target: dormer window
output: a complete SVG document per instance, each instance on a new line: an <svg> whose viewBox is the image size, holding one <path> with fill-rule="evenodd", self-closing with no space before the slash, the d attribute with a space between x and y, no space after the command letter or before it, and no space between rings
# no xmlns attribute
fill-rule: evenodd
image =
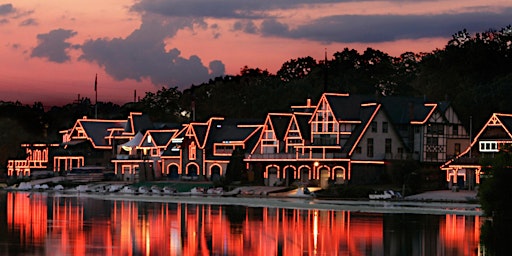
<svg viewBox="0 0 512 256"><path fill-rule="evenodd" d="M499 144L495 141L480 141L479 144L479 151L482 152L499 152L498 145Z"/></svg>

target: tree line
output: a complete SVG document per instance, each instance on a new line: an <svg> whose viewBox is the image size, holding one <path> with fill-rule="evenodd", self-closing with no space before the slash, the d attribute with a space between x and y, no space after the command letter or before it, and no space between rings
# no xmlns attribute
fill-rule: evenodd
<svg viewBox="0 0 512 256"><path fill-rule="evenodd" d="M163 87L155 92L146 92L142 100L121 105L98 102L98 118L123 119L132 111L139 111L149 115L154 122L178 123L207 120L210 116L263 119L268 112L288 111L291 105L303 105L308 98L315 103L324 92L333 92L387 96L394 95L423 97L433 101L450 101L464 123L469 127L469 121L473 119L473 127L481 127L493 112L512 113L512 27L510 25L499 30L490 30L472 35L465 29L455 33L444 48L425 53L405 52L396 58L376 49L368 48L362 52L346 48L320 60L308 56L287 60L275 74L259 68L242 67L239 74L217 77L201 84L193 85L182 91L175 87ZM0 162L5 164L7 159L22 155L19 149L20 143L49 142L60 142L59 131L70 128L78 118L95 116L95 106L88 97L63 106L54 106L45 111L42 103L37 102L32 105L24 105L19 102L0 102Z"/></svg>

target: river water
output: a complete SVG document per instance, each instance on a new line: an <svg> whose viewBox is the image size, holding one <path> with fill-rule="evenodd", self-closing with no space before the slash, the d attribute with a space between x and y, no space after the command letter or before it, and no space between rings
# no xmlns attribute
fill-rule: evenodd
<svg viewBox="0 0 512 256"><path fill-rule="evenodd" d="M211 198L207 204L190 201L176 202L149 202L97 197L71 196L43 193L9 192L2 191L0 195L0 255L236 255L485 255L480 240L483 218L476 214L426 214L362 212L357 210L334 210L309 208L281 208L275 204L266 207L264 201L256 206L216 204L217 198Z"/></svg>

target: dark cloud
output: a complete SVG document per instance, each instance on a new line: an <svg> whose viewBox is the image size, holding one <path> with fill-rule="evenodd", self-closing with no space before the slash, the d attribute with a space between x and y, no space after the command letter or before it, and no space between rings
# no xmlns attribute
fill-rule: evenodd
<svg viewBox="0 0 512 256"><path fill-rule="evenodd" d="M262 22L261 29L263 35L268 35L272 36L279 35L286 36L290 34L289 28L286 24L282 23L279 22L274 19L270 19Z"/></svg>
<svg viewBox="0 0 512 256"><path fill-rule="evenodd" d="M289 9L294 9L300 6L306 5L331 3L352 2L357 0L318 0L314 1L308 0L284 0L262 1L238 0L192 0L188 1L178 0L141 0L132 7L132 11L141 12L157 13L159 14L174 17L197 17L220 18L265 18L272 17L267 14L268 10Z"/></svg>
<svg viewBox="0 0 512 256"><path fill-rule="evenodd" d="M285 24L279 23L274 20L269 20L262 23L262 33L267 36L272 36L292 38L300 38L318 41L331 42L380 42L393 41L399 39L415 39L433 37L447 37L465 28L470 31L481 32L490 29L500 29L495 26L506 26L512 16L512 8L505 9L500 13L482 12L451 14L427 15L343 15L326 17L312 21L305 25L299 26L295 29L289 29Z"/></svg>
<svg viewBox="0 0 512 256"><path fill-rule="evenodd" d="M38 25L38 23L35 19L31 18L27 19L21 22L20 25L21 26L33 26Z"/></svg>
<svg viewBox="0 0 512 256"><path fill-rule="evenodd" d="M350 2L354 0L320 0L316 1L304 0L245 1L235 0L196 0L192 1L172 0L141 0L133 6L132 10L144 13L157 13L161 15L172 17L191 17L229 19L235 19L232 30L251 34L260 33L265 36L289 38L298 38L326 42L364 42L385 42L400 39L413 39L433 37L448 37L452 34L464 28L473 31L483 31L496 26L506 26L511 22L512 12L510 8L499 8L499 12L488 12L495 7L483 5L479 7L461 9L462 13L451 13L431 15L337 15L325 17L310 21L306 24L289 24L284 17L279 17L279 10L296 10L322 4ZM254 24L256 20L263 21L259 28ZM391 0L390 2L401 2L404 0Z"/></svg>
<svg viewBox="0 0 512 256"><path fill-rule="evenodd" d="M16 11L12 4L8 3L10 4L1 4L0 7L0 16L7 15L15 12Z"/></svg>
<svg viewBox="0 0 512 256"><path fill-rule="evenodd" d="M68 61L70 57L67 52L70 48L75 48L77 47L65 41L77 34L75 31L62 29L53 30L46 34L38 34L37 37L38 41L38 45L33 49L31 53L31 57L36 57L45 58L52 62L61 63Z"/></svg>
<svg viewBox="0 0 512 256"><path fill-rule="evenodd" d="M259 30L258 29L256 25L250 20L245 20L243 21L239 21L235 22L233 26L233 30L237 31L241 31L250 34L257 34Z"/></svg>
<svg viewBox="0 0 512 256"><path fill-rule="evenodd" d="M225 66L222 62L218 60L214 60L209 63L209 67L212 77L217 77L221 76L225 74Z"/></svg>
<svg viewBox="0 0 512 256"><path fill-rule="evenodd" d="M188 58L181 57L181 53L177 48L166 50L165 40L171 38L181 29L193 29L195 25L201 27L205 24L201 19L183 18L171 19L153 15L143 15L141 27L133 32L127 37L110 39L104 38L86 41L82 46L83 55L79 59L91 62L95 62L105 68L106 72L117 80L132 79L139 81L145 78L149 78L153 84L158 85L176 86L187 89L190 85L204 82L221 71L220 66L221 62L214 62L211 74L198 56L194 55Z"/></svg>

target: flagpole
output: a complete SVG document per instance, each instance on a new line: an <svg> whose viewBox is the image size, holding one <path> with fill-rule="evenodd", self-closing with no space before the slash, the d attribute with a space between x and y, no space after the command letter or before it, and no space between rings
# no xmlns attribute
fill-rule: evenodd
<svg viewBox="0 0 512 256"><path fill-rule="evenodd" d="M95 119L99 118L97 116L97 102L98 104L97 97L97 74L96 74L94 87L95 93Z"/></svg>

